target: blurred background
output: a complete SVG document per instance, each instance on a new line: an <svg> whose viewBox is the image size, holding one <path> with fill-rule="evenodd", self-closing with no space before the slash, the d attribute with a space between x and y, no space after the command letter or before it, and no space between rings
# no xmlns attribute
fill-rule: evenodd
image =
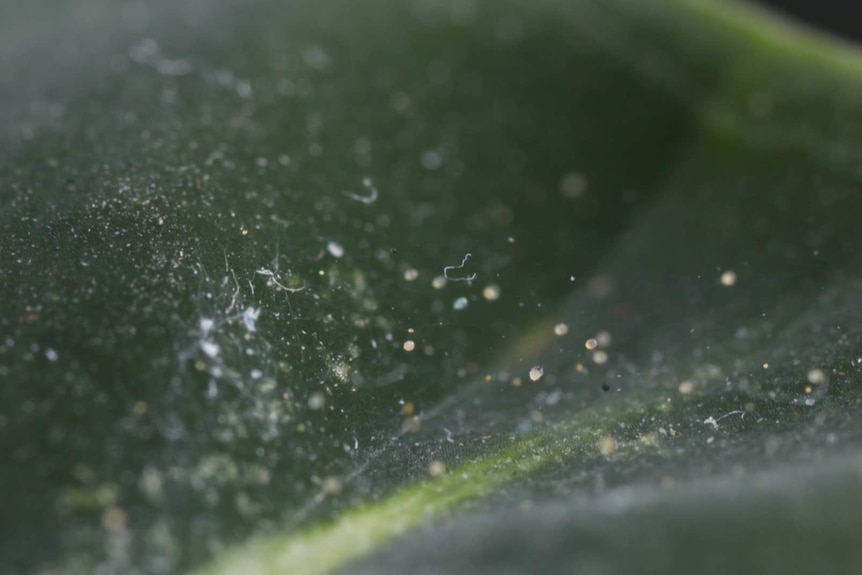
<svg viewBox="0 0 862 575"><path fill-rule="evenodd" d="M811 25L820 27L854 40L859 41L862 36L862 26L857 18L851 16L854 3L843 0L822 0L815 2L808 0L760 0L761 3L790 14L796 18L807 22Z"/></svg>

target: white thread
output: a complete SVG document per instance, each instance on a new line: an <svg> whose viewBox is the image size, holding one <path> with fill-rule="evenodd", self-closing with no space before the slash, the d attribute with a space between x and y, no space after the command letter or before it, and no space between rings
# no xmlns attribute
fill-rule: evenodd
<svg viewBox="0 0 862 575"><path fill-rule="evenodd" d="M462 260L461 264L457 266L445 266L443 270L443 274L445 279L449 281L465 281L469 282L475 280L477 276L476 272L470 275L470 276L458 278L453 278L448 275L449 270L463 269L466 264L468 260L472 257L471 253L466 253Z"/></svg>
<svg viewBox="0 0 862 575"><path fill-rule="evenodd" d="M366 205L370 205L377 201L378 197L378 191L369 178L364 178L362 182L363 186L370 191L370 196L363 196L349 192L343 192L347 197L360 202Z"/></svg>

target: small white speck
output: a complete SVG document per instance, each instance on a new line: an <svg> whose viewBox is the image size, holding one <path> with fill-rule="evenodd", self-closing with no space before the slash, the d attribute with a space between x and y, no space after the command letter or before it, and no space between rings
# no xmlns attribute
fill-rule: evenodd
<svg viewBox="0 0 862 575"><path fill-rule="evenodd" d="M428 468L428 473L433 477L440 477L446 473L446 467L444 463L436 460L429 463Z"/></svg>
<svg viewBox="0 0 862 575"><path fill-rule="evenodd" d="M555 335L559 336L563 336L567 334L569 330L567 324L563 323L559 323L554 326L554 331Z"/></svg>
<svg viewBox="0 0 862 575"><path fill-rule="evenodd" d="M215 324L213 319L208 318L202 318L199 322L199 328L203 335L207 335L213 328Z"/></svg>
<svg viewBox="0 0 862 575"><path fill-rule="evenodd" d="M724 286L729 287L735 285L737 280L737 276L735 272L731 270L726 270L728 271L723 272L720 278L720 283Z"/></svg>
<svg viewBox="0 0 862 575"><path fill-rule="evenodd" d="M818 368L810 370L807 374L807 380L812 384L816 385L824 383L826 379L826 376L823 370Z"/></svg>
<svg viewBox="0 0 862 575"><path fill-rule="evenodd" d="M544 374L543 367L538 365L532 367L529 372L529 377L531 381L535 382L542 378Z"/></svg>
<svg viewBox="0 0 862 575"><path fill-rule="evenodd" d="M495 301L499 299L501 294L501 290L499 285L495 284L490 284L483 289L483 297L488 301Z"/></svg>
<svg viewBox="0 0 862 575"><path fill-rule="evenodd" d="M211 358L214 358L218 356L220 352L220 346L213 342L208 341L204 341L200 343L202 351Z"/></svg>
<svg viewBox="0 0 862 575"><path fill-rule="evenodd" d="M249 307L244 310L242 318L248 331L252 332L256 332L256 322L262 309L258 308Z"/></svg>
<svg viewBox="0 0 862 575"><path fill-rule="evenodd" d="M46 358L51 362L55 362L57 361L59 357L57 351L52 348L46 348L45 353Z"/></svg>
<svg viewBox="0 0 862 575"><path fill-rule="evenodd" d="M322 409L325 405L326 399L323 393L319 392L316 392L310 396L308 402L308 406L313 410L317 410Z"/></svg>
<svg viewBox="0 0 862 575"><path fill-rule="evenodd" d="M466 297L463 296L456 299L453 303L453 309L458 310L462 310L468 307L469 303Z"/></svg>
<svg viewBox="0 0 862 575"><path fill-rule="evenodd" d="M330 241L327 245L327 250L332 256L336 258L340 258L344 255L345 251L342 245L334 241Z"/></svg>

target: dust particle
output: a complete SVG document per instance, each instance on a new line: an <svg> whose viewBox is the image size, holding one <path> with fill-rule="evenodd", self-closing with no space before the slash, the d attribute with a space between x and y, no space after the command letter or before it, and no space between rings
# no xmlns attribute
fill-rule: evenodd
<svg viewBox="0 0 862 575"><path fill-rule="evenodd" d="M595 350L598 346L598 342L595 338L591 338L587 340L586 339L585 345L584 343L586 349L590 351Z"/></svg>
<svg viewBox="0 0 862 575"><path fill-rule="evenodd" d="M735 272L731 270L727 270L720 276L720 281L723 286L729 287L734 285L737 280L737 276Z"/></svg>
<svg viewBox="0 0 862 575"><path fill-rule="evenodd" d="M583 195L587 188L587 182L583 175L573 172L565 175L562 179L560 185L560 192L564 198L575 199Z"/></svg>
<svg viewBox="0 0 862 575"><path fill-rule="evenodd" d="M412 416L405 419L402 426L403 431L409 433L414 433L418 432L421 428L421 420L419 416Z"/></svg>
<svg viewBox="0 0 862 575"><path fill-rule="evenodd" d="M681 394L685 395L689 395L693 393L694 389L694 383L690 380L686 380L681 382L678 386L678 390Z"/></svg>
<svg viewBox="0 0 862 575"><path fill-rule="evenodd" d="M342 245L334 241L330 241L327 245L327 250L332 256L336 258L340 258L344 255L345 251Z"/></svg>
<svg viewBox="0 0 862 575"><path fill-rule="evenodd" d="M109 506L104 511L101 517L101 524L104 529L111 533L121 533L126 530L127 522L127 515L125 511L119 507L115 506Z"/></svg>
<svg viewBox="0 0 862 575"><path fill-rule="evenodd" d="M416 280L419 276L419 271L414 268L410 268L405 271L403 276L405 281L411 282Z"/></svg>
<svg viewBox="0 0 862 575"><path fill-rule="evenodd" d="M321 483L321 489L324 494L329 495L336 495L340 493L342 489L342 484L338 477L330 476L323 479Z"/></svg>
<svg viewBox="0 0 862 575"><path fill-rule="evenodd" d="M446 470L446 466L443 462L436 460L429 462L428 469L428 473L433 477L439 477L445 474Z"/></svg>
<svg viewBox="0 0 862 575"><path fill-rule="evenodd" d="M313 410L318 410L322 409L325 405L326 401L324 394L320 392L316 392L311 395L308 401L308 406Z"/></svg>
<svg viewBox="0 0 862 575"><path fill-rule="evenodd" d="M567 324L563 323L559 323L554 326L554 331L555 335L559 336L563 336L567 334L569 330Z"/></svg>
<svg viewBox="0 0 862 575"><path fill-rule="evenodd" d="M807 378L808 382L815 385L824 383L826 379L826 376L823 370L818 368L815 368L810 370L807 374Z"/></svg>
<svg viewBox="0 0 862 575"><path fill-rule="evenodd" d="M531 381L535 382L539 380L543 377L544 373L543 367L538 365L532 367L529 372L529 377Z"/></svg>
<svg viewBox="0 0 862 575"><path fill-rule="evenodd" d="M483 293L483 297L488 301L495 301L499 299L501 292L500 287L495 284L490 284L484 288Z"/></svg>
<svg viewBox="0 0 862 575"><path fill-rule="evenodd" d="M597 447L600 453L604 456L609 456L616 452L618 446L616 441L614 437L610 436L602 436L597 442Z"/></svg>
<svg viewBox="0 0 862 575"><path fill-rule="evenodd" d="M468 306L468 302L467 298L462 296L456 299L453 303L453 309L459 311L464 309Z"/></svg>
<svg viewBox="0 0 862 575"><path fill-rule="evenodd" d="M605 364L608 360L608 354L603 351L599 350L594 353L592 358L594 363L601 365Z"/></svg>
<svg viewBox="0 0 862 575"><path fill-rule="evenodd" d="M442 276L435 276L432 281L432 287L439 290L446 286L447 280Z"/></svg>
<svg viewBox="0 0 862 575"><path fill-rule="evenodd" d="M611 344L612 338L611 334L607 331L602 330L598 333L595 338L599 347L607 347Z"/></svg>
<svg viewBox="0 0 862 575"><path fill-rule="evenodd" d="M406 340L403 344L402 346L405 352L412 352L415 348L415 342L412 340Z"/></svg>

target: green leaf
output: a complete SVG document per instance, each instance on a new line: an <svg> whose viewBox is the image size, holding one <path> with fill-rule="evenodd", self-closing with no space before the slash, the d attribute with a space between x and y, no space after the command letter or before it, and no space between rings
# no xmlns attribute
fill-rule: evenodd
<svg viewBox="0 0 862 575"><path fill-rule="evenodd" d="M744 5L693 0L583 2L492 0L253 2L115 4L94 0L70 6L45 2L2 14L0 143L0 409L0 486L4 492L0 568L3 573L324 573L637 571L687 572L852 570L861 558L852 539L862 522L853 511L860 485L860 262L861 60L856 52Z"/></svg>

